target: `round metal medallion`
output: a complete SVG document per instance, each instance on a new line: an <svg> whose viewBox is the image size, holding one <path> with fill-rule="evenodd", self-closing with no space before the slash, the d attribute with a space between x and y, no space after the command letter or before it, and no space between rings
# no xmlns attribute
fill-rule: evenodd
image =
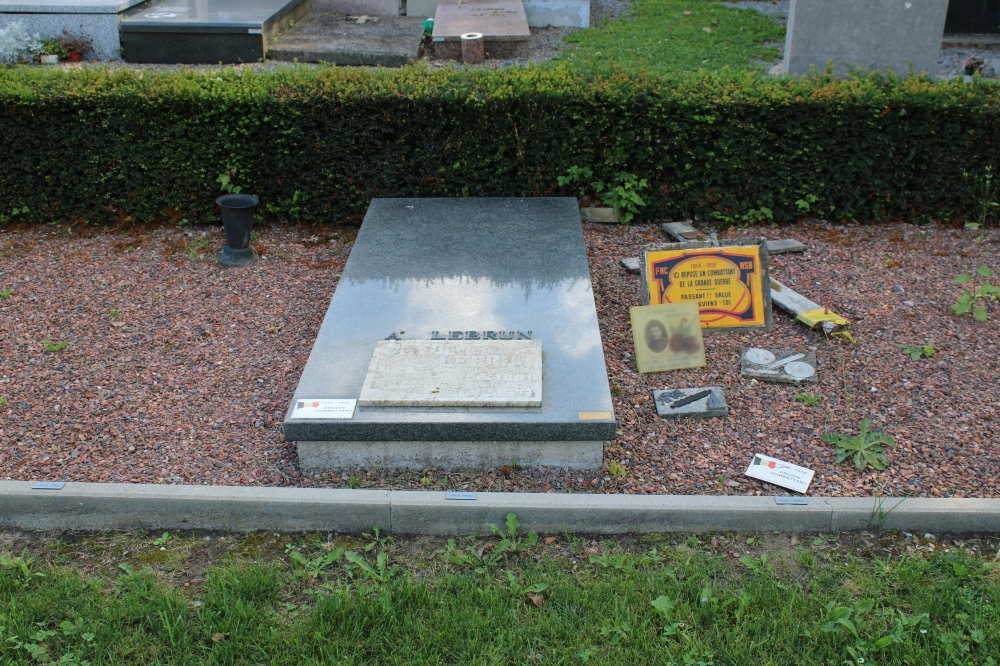
<svg viewBox="0 0 1000 666"><path fill-rule="evenodd" d="M815 368L808 363L798 361L794 361L783 366L783 371L789 376L795 379L805 379L813 376L816 372Z"/></svg>
<svg viewBox="0 0 1000 666"><path fill-rule="evenodd" d="M774 354L767 350L758 348L751 348L746 351L745 356L746 360L757 365L762 365L773 362L776 358Z"/></svg>

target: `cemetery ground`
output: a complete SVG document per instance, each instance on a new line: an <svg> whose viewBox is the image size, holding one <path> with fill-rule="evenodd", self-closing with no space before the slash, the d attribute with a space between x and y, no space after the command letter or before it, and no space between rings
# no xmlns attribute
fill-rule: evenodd
<svg viewBox="0 0 1000 666"><path fill-rule="evenodd" d="M781 61L788 0L739 0L732 2L709 0L592 0L592 27L587 29L546 27L531 29L528 57L487 61L481 66L437 59L426 41L417 66L437 69L442 67L495 69L505 67L565 63L574 68L589 72L605 70L609 67L644 71L660 75L674 75L698 71L717 72L723 69L765 71ZM943 43L937 74L938 78L950 78L959 74L964 61L971 56L982 57L988 64L982 75L993 78L1000 63L1000 46L990 43ZM141 69L170 70L193 67L186 65L150 65L103 61L84 63L61 63L67 69L98 65ZM237 66L261 71L282 67L313 67L317 65L266 60ZM322 2L313 4L314 11L331 11ZM209 66L192 66L196 69L213 69Z"/></svg>
<svg viewBox="0 0 1000 666"><path fill-rule="evenodd" d="M666 664L709 666L716 664L996 664L1000 656L1000 571L997 539L881 532L832 534L728 533L630 535L614 538L534 534L521 526L505 544L498 535L461 539L387 537L374 530L364 535L250 533L108 533L104 534L0 531L0 655L7 664L269 663Z"/></svg>
<svg viewBox="0 0 1000 666"><path fill-rule="evenodd" d="M996 497L998 490L998 315L994 305L986 322L951 312L963 286L953 280L977 265L996 270L995 249L1000 233L991 227L980 246L971 231L939 225L844 226L814 221L791 226L732 229L721 238L757 236L798 238L809 252L771 257L773 277L851 320L853 340L814 331L776 310L773 332L706 333L707 368L641 376L635 369L628 307L640 304L639 277L625 273L618 260L638 255L642 244L667 240L657 225L583 225L618 428L617 439L606 444L602 470L584 474L559 468L521 469L513 459L503 469L396 471L344 468L333 473L303 474L298 469L294 442L283 441L281 422L357 232L357 226L267 225L253 243L263 260L245 269L222 270L214 261L225 241L219 228L151 226L102 229L48 226L0 229L0 335L6 344L0 363L0 479L136 483L662 494L785 494L741 475L756 452L817 470L810 493L817 496ZM804 387L748 381L739 376L740 348L750 346L816 351L820 383ZM727 418L659 420L650 397L655 388L722 386L731 411ZM884 472L836 462L833 447L819 438L826 433L856 434L863 418L895 440Z"/></svg>

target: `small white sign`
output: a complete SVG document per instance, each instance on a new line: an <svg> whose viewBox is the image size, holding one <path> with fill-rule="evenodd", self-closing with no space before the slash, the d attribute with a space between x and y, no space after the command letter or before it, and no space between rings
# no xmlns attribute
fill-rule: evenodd
<svg viewBox="0 0 1000 666"><path fill-rule="evenodd" d="M65 482L40 482L35 483L32 487L32 489L49 490L61 490L65 486Z"/></svg>
<svg viewBox="0 0 1000 666"><path fill-rule="evenodd" d="M295 404L291 419L349 419L353 418L357 401L356 399L300 399L295 401Z"/></svg>
<svg viewBox="0 0 1000 666"><path fill-rule="evenodd" d="M805 494L815 474L814 470L802 467L760 454L756 454L745 473L748 476L782 487Z"/></svg>
<svg viewBox="0 0 1000 666"><path fill-rule="evenodd" d="M459 500L463 501L476 500L477 498L477 492L462 492L452 491L450 492L446 492L445 499L448 500Z"/></svg>

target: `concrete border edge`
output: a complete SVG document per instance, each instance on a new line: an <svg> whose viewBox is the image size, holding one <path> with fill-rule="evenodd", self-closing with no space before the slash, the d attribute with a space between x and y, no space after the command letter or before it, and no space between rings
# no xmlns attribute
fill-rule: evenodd
<svg viewBox="0 0 1000 666"><path fill-rule="evenodd" d="M938 533L1000 532L1000 499L860 498L808 498L808 505L777 505L772 496L631 495L530 493L478 493L476 500L447 500L444 492L251 487L68 483L60 490L32 490L32 482L0 480L0 528L100 531L142 527L150 530L317 531L360 533L378 525L393 533L443 535L488 533L490 523L502 525L507 513L513 510L523 527L542 533L618 534L636 532L764 531L807 532L888 529Z"/></svg>

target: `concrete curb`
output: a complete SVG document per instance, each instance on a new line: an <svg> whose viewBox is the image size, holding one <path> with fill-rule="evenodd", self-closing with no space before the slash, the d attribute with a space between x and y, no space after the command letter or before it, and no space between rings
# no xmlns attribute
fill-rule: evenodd
<svg viewBox="0 0 1000 666"><path fill-rule="evenodd" d="M490 523L502 525L508 511L514 511L524 528L544 533L562 532L598 534L641 532L763 531L804 532L858 530L881 528L936 533L1000 532L1000 499L850 498L808 498L808 505L777 505L772 497L505 493L479 493L476 500L446 500L445 492L69 483L60 490L32 490L32 482L0 481L0 527L29 529L112 530L142 527L153 530L328 531L359 533L378 525L393 533L443 535L488 533Z"/></svg>

